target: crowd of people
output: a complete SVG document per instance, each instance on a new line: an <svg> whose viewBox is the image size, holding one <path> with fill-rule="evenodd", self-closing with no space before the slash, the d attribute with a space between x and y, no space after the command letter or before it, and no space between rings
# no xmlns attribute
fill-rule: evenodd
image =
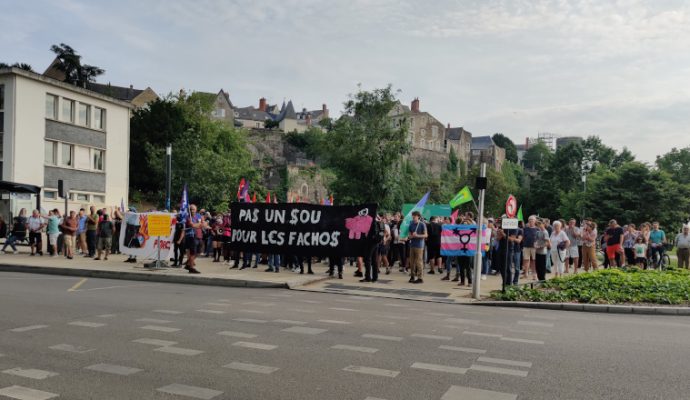
<svg viewBox="0 0 690 400"><path fill-rule="evenodd" d="M578 226L576 219L552 221L532 215L516 229L502 229L501 217L486 219L486 228L491 232L482 243L481 277L500 274L505 285L514 285L525 279L544 281L548 272L557 277L582 270L591 271L599 269L598 248L604 254L602 266L606 268L632 266L643 268L659 268L667 248L676 247L679 267L688 268L690 263L690 226L684 225L681 233L669 239L657 222L621 226L612 219L600 234L596 222L585 218ZM440 274L442 281L458 282L460 286L471 285L474 277L474 256L444 257L441 253L442 225L447 224L476 225L474 214L470 211L459 215L454 221L449 217L432 217L426 222L416 210L408 229L408 234L404 236L402 213L380 214L376 217L373 233L376 245L367 256L347 258L327 257L329 275L343 279L343 264L357 267L354 274L362 282L377 282L381 273L390 274L396 267L399 272L409 274L409 283L422 284L425 276ZM6 236L2 254L10 247L17 254L17 243L28 243L32 256L43 256L44 250L54 258L61 254L69 260L78 255L99 260L107 260L110 254L119 254L119 236L124 215L120 208L100 209L92 206L87 210L71 211L64 217L57 208L44 213L34 209L29 217L23 208L8 227L0 218L0 235ZM227 264L231 269L259 268L259 264L267 264L266 272L278 272L282 269L301 273L314 274L311 263L325 261L300 254L257 254L232 250L230 244L232 227L230 213L211 213L192 204L184 215L177 213L173 236L174 254L170 261L173 267L184 268L190 273L200 273L196 266L197 256L208 257L214 262ZM48 241L44 247L44 234ZM127 261L136 261L132 256Z"/></svg>

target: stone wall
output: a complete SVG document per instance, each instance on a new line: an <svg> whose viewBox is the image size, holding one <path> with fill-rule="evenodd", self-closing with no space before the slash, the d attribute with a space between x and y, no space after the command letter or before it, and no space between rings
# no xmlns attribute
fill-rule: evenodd
<svg viewBox="0 0 690 400"><path fill-rule="evenodd" d="M438 152L424 149L414 148L409 155L407 159L412 164L426 172L430 173L435 176L438 176L447 169L448 159L448 154Z"/></svg>

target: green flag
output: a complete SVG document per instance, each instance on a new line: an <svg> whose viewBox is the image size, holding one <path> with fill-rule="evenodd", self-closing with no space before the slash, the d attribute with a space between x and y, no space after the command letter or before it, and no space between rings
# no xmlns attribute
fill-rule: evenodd
<svg viewBox="0 0 690 400"><path fill-rule="evenodd" d="M449 203L452 209L466 203L473 201L473 197L471 192L468 186L463 187L458 193Z"/></svg>
<svg viewBox="0 0 690 400"><path fill-rule="evenodd" d="M521 204L517 213L517 219L520 221L524 222L522 207L522 205Z"/></svg>

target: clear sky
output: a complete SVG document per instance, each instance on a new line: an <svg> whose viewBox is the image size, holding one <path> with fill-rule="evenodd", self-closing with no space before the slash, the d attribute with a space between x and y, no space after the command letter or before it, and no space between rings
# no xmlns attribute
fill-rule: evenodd
<svg viewBox="0 0 690 400"><path fill-rule="evenodd" d="M476 136L502 132L518 143L542 131L563 135L599 135L605 143L618 149L627 145L640 160L649 161L673 148L690 146L690 1L663 0L531 1L309 0L262 1L258 0L193 1L157 0L82 1L72 0L0 0L0 62L27 62L41 73L51 60L50 45L65 42L83 55L83 62L107 69L99 81L142 88L149 86L161 94L184 89L216 92L223 87L237 106L257 105L262 95L275 104L291 98L297 108L317 109L326 102L333 113L339 112L349 93L356 91L359 83L365 90L392 84L404 104L419 96L422 110L453 126L463 126Z"/></svg>

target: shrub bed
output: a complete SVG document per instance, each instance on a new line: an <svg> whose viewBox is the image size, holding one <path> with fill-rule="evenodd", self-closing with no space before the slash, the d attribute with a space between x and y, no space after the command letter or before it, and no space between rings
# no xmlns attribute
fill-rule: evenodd
<svg viewBox="0 0 690 400"><path fill-rule="evenodd" d="M496 290L490 294L494 300L510 301L557 302L571 302L601 304L621 304L625 303L646 304L690 305L690 270L672 269L664 271L632 269L609 269L552 279L533 289L528 286L512 286L506 289L505 293Z"/></svg>

